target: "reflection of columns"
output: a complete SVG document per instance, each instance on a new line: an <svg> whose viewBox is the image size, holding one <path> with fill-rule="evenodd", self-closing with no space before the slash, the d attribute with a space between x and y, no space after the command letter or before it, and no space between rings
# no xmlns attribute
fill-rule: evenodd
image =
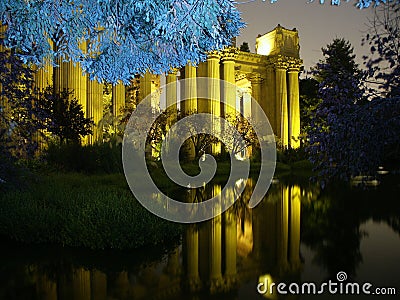
<svg viewBox="0 0 400 300"><path fill-rule="evenodd" d="M289 86L289 111L290 109L289 117L290 115L289 124L289 144L291 148L298 148L300 145L299 137L300 133L300 115L299 92L299 82L298 78L299 74L299 68L297 67L295 68L290 68L288 72Z"/></svg>
<svg viewBox="0 0 400 300"><path fill-rule="evenodd" d="M277 116L277 130L278 136L281 140L282 146L286 148L288 145L289 128L288 127L288 118L287 95L286 72L286 64L281 62L276 65L276 96L277 104L276 102Z"/></svg>
<svg viewBox="0 0 400 300"><path fill-rule="evenodd" d="M37 288L37 295L39 299L46 300L57 300L57 284L46 275L47 274L38 273L37 276L38 276L36 288Z"/></svg>
<svg viewBox="0 0 400 300"><path fill-rule="evenodd" d="M166 79L166 104L168 115L168 124L169 126L174 123L177 119L177 69L173 69L170 73L167 74Z"/></svg>
<svg viewBox="0 0 400 300"><path fill-rule="evenodd" d="M130 285L129 279L127 270L119 273L118 274L115 280L115 284L114 288L115 294L116 294L118 299L126 299L129 297ZM145 272L142 276L145 276L149 274Z"/></svg>
<svg viewBox="0 0 400 300"><path fill-rule="evenodd" d="M300 264L300 229L301 207L301 191L299 186L293 186L290 191L291 195L291 199L290 203L291 207L290 212L290 247L289 256L290 262L293 268L297 268Z"/></svg>
<svg viewBox="0 0 400 300"><path fill-rule="evenodd" d="M80 300L90 300L91 298L90 275L90 271L86 270L83 268L78 268L73 271L72 278L72 287L73 299Z"/></svg>
<svg viewBox="0 0 400 300"><path fill-rule="evenodd" d="M221 107L220 98L220 67L219 63L220 59L220 55L218 51L213 51L208 54L207 59L207 77L209 78L208 85L208 96L210 103L210 113L217 117L221 117L221 112L220 105ZM217 143L212 145L212 153L217 154L221 153L221 144ZM212 127L214 132L217 132L220 128L219 122L213 121Z"/></svg>
<svg viewBox="0 0 400 300"><path fill-rule="evenodd" d="M222 283L222 279L221 268L222 257L221 232L221 208L220 204L213 205L213 215L217 215L211 220L210 243L210 270L211 288L211 292L218 291ZM221 194L221 186L215 185L213 189L212 197L214 197Z"/></svg>
<svg viewBox="0 0 400 300"><path fill-rule="evenodd" d="M187 258L187 277L189 281L189 286L192 291L194 291L198 289L200 279L199 278L199 254L198 231L195 225L190 225L186 232L186 236Z"/></svg>
<svg viewBox="0 0 400 300"><path fill-rule="evenodd" d="M185 85L184 89L185 93L185 101L183 102L184 106L183 111L186 114L191 114L197 111L197 89L196 68L190 64L187 64L184 69L185 69Z"/></svg>
<svg viewBox="0 0 400 300"><path fill-rule="evenodd" d="M277 217L278 215L277 222L277 261L278 269L285 270L287 266L288 260L287 262L288 254L288 215L289 193L289 188L286 186L282 186L282 196L278 203L277 210Z"/></svg>
<svg viewBox="0 0 400 300"><path fill-rule="evenodd" d="M107 276L102 272L97 270L93 270L91 273L91 289L92 299L101 300L106 300L107 298Z"/></svg>
<svg viewBox="0 0 400 300"><path fill-rule="evenodd" d="M124 108L126 99L126 91L125 86L121 81L117 84L112 86L112 108L113 116L116 117L120 115L121 113L121 109Z"/></svg>
<svg viewBox="0 0 400 300"><path fill-rule="evenodd" d="M237 218L233 207L230 207L225 213L225 257L226 261L225 268L225 274L228 280L235 280L236 274L236 264L237 242Z"/></svg>
<svg viewBox="0 0 400 300"><path fill-rule="evenodd" d="M88 77L87 82L87 117L92 119L94 123L93 134L89 136L89 143L92 144L102 140L102 128L99 128L99 123L103 116L103 84L100 84L96 79L91 81Z"/></svg>
<svg viewBox="0 0 400 300"><path fill-rule="evenodd" d="M254 74L254 76L249 78L251 82L252 92L252 96L261 107L263 108L262 105L263 100L261 98L261 85L262 79L260 75L261 74ZM261 119L261 115L256 115L256 111L254 107L251 108L252 112L252 118L256 123L257 124Z"/></svg>
<svg viewBox="0 0 400 300"><path fill-rule="evenodd" d="M180 266L179 257L180 259L179 247L178 247L168 255L167 265L166 269L167 273L174 276L179 275L180 271Z"/></svg>
<svg viewBox="0 0 400 300"><path fill-rule="evenodd" d="M232 48L228 48L223 51L222 61L223 67L224 92L225 106L225 117L229 116L230 117L234 118L236 114L236 98L235 75L235 68L234 70L235 63L235 59L236 49Z"/></svg>

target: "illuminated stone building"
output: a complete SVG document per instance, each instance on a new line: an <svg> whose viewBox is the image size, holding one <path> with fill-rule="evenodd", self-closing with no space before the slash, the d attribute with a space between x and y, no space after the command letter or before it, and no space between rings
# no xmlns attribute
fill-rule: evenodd
<svg viewBox="0 0 400 300"><path fill-rule="evenodd" d="M147 73L136 80L138 101L157 90L161 83L173 83L180 79L192 79L200 77L216 78L233 83L238 87L236 91L227 87L213 84L209 85L209 99L214 100L197 99L196 80L188 80L183 88L187 100L182 107L174 107L185 112L207 112L223 117L233 113L233 108L247 116L252 116L252 110L249 99L253 97L261 106L268 117L275 134L283 146L295 148L299 146L298 138L300 133L299 87L298 77L302 61L299 57L299 41L297 29L289 30L279 25L275 29L263 35L259 35L256 40L256 53L243 52L234 47L227 48L220 52L209 53L206 61L201 63L196 67L188 65L179 70L175 70L165 76L160 76ZM103 85L96 81L92 81L82 74L79 64L75 65L71 62L61 62L58 67L47 67L40 70L36 73L36 86L41 89L53 83L56 90L60 91L65 88L72 89L76 97L82 105L86 116L92 118L97 126L87 142L91 143L101 139L102 130L98 125L103 116ZM112 111L116 117L127 100L127 87L122 84L118 84L112 88ZM166 105L173 108L178 94L177 85L172 85L166 92ZM226 97L226 102L230 105L225 107L220 103L221 97ZM157 106L157 96L153 102Z"/></svg>

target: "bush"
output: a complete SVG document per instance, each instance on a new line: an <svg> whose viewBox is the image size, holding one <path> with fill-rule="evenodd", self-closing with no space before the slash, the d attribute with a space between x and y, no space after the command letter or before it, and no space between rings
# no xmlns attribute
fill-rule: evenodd
<svg viewBox="0 0 400 300"><path fill-rule="evenodd" d="M122 160L122 146L123 145L111 142L106 143L100 143L92 145L86 145L82 146L78 144L72 144L62 145L50 144L44 155L44 158L50 167L54 167L59 170L66 171L93 173L123 173Z"/></svg>

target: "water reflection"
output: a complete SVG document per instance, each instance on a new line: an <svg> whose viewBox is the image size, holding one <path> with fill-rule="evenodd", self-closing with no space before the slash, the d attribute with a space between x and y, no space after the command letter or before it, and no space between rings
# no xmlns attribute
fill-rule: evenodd
<svg viewBox="0 0 400 300"><path fill-rule="evenodd" d="M99 260L84 264L62 259L49 265L35 258L23 263L17 262L0 268L0 298L9 299L81 300L100 299L243 299L263 298L256 291L257 283L267 280L277 282L301 282L304 278L305 265L315 265L325 272L327 278L331 278L340 270L344 270L352 277L357 277L357 270L362 261L360 242L366 235L362 228L361 224L372 217L384 221L399 233L399 206L378 210L370 206L368 201L374 201L373 194L371 200L361 198L368 205L362 206L355 193L347 191L321 193L316 186L282 183L274 184L261 204L251 211L247 206L254 182L250 179L237 184L246 184L245 191L239 200L227 211L214 219L198 224L187 225L181 244L174 247L165 255L159 254L158 258L150 259L145 263L135 255L127 256L124 261L139 260L131 267L128 263L111 269L106 267ZM216 183L212 188L202 188L185 192L186 201L201 201L220 193L222 187ZM313 251L313 258L305 260L300 253L301 243ZM267 299L300 299L300 296L270 298ZM339 193L341 197L335 197L335 193ZM387 247L394 247L389 242ZM397 245L400 240L398 235Z"/></svg>

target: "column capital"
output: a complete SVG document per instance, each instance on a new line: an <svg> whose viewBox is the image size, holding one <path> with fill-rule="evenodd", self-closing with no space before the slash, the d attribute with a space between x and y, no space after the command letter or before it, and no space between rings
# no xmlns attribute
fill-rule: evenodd
<svg viewBox="0 0 400 300"><path fill-rule="evenodd" d="M217 51L211 51L207 53L207 60L211 60L215 59L219 60L221 57L221 52Z"/></svg>
<svg viewBox="0 0 400 300"><path fill-rule="evenodd" d="M289 58L285 56L281 55L277 55L272 57L269 59L269 65L273 66L276 70L287 70L287 69L289 65Z"/></svg>
<svg viewBox="0 0 400 300"><path fill-rule="evenodd" d="M177 74L179 70L179 68L171 68L169 72L166 74L167 76L170 75L177 75Z"/></svg>
<svg viewBox="0 0 400 300"><path fill-rule="evenodd" d="M225 48L222 52L221 58L223 63L225 62L232 61L234 62L236 60L238 52L237 48L229 47L230 48Z"/></svg>
<svg viewBox="0 0 400 300"><path fill-rule="evenodd" d="M252 84L259 84L261 83L263 79L259 73L252 73L247 77L248 79L249 80L250 80Z"/></svg>
<svg viewBox="0 0 400 300"><path fill-rule="evenodd" d="M288 72L300 72L300 69L302 65L303 61L301 59L295 58L290 58L288 61Z"/></svg>

